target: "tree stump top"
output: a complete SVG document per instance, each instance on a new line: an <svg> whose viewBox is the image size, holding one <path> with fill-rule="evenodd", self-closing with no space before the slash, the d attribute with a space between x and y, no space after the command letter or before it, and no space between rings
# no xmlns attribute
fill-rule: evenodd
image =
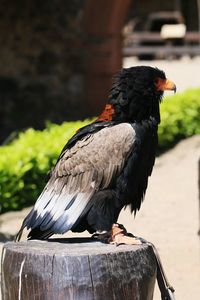
<svg viewBox="0 0 200 300"><path fill-rule="evenodd" d="M121 245L119 246L106 244L87 238L66 238L61 239L51 239L47 241L34 240L16 243L10 242L4 245L2 259L2 300L64 300L125 300L152 300L156 274L156 263L152 248L147 245Z"/></svg>
<svg viewBox="0 0 200 300"><path fill-rule="evenodd" d="M61 255L68 256L80 256L95 255L99 255L111 253L128 252L137 252L137 253L146 251L149 246L144 244L140 245L120 245L116 246L116 245L105 244L98 241L87 238L64 238L60 239L49 239L48 241L34 240L27 241L14 243L15 242L9 242L5 244L4 249L8 250L12 250L12 252L27 254L35 252L38 255L51 255L55 254L59 256Z"/></svg>

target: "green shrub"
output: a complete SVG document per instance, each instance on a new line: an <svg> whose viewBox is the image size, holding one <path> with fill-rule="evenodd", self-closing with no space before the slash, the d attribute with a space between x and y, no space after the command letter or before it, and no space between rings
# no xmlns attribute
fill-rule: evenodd
<svg viewBox="0 0 200 300"><path fill-rule="evenodd" d="M196 134L200 134L200 89L192 89L183 93L168 97L164 98L163 102L160 107L161 113L161 123L159 127L159 150L164 150L170 147L175 144L179 140Z"/></svg>
<svg viewBox="0 0 200 300"><path fill-rule="evenodd" d="M48 172L55 163L62 148L70 137L75 133L77 129L89 123L89 119L84 121L71 122L63 123L62 125L48 124L46 129L42 131L32 129L28 129L26 132L20 133L19 137L8 145L0 147L0 205L1 213L11 210L18 210L27 206L32 205L44 186L46 181Z"/></svg>
<svg viewBox="0 0 200 300"><path fill-rule="evenodd" d="M2 213L11 210L18 210L22 208L33 204L44 186L47 175L52 166L56 161L59 154L62 148L67 141L75 132L79 128L88 124L90 120L70 122L61 124L63 125L48 124L46 129L42 131L28 129L26 132L20 133L19 137L8 145L0 147L0 205ZM182 94L178 94L174 96L165 98L161 106L161 117L162 121L159 130L159 144L161 150L166 149L179 140L192 135L200 133L200 88L194 90L190 90Z"/></svg>

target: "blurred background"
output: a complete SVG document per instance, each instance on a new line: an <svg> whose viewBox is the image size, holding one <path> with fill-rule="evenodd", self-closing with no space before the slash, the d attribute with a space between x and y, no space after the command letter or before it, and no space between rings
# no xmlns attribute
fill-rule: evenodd
<svg viewBox="0 0 200 300"><path fill-rule="evenodd" d="M0 5L0 188L0 239L2 243L14 237L23 218L44 186L46 175L56 160L63 146L76 130L87 123L103 109L112 83L112 76L123 67L129 67L139 65L150 65L164 70L167 76L177 84L177 96L167 96L161 107L161 123L159 131L159 147L157 160L142 209L134 219L127 210L121 214L120 221L132 232L149 240L157 245L170 278L177 291L177 299L200 299L200 259L198 230L199 224L198 183L200 148L200 0L170 0L162 2L155 0L103 0L95 1L89 0L9 1L1 0ZM159 299L159 293L156 289L155 300Z"/></svg>
<svg viewBox="0 0 200 300"><path fill-rule="evenodd" d="M0 7L0 104L0 141L3 142L11 132L31 127L39 129L44 127L47 120L58 123L68 120L74 120L98 114L104 103L111 85L112 77L122 66L125 58L125 65L133 64L127 57L135 57L139 64L144 63L140 60L158 59L169 60L182 60L183 56L190 60L191 64L197 66L196 59L200 53L200 45L199 20L200 16L198 0L171 0L161 3L157 0L147 1L143 0L107 1L102 0L97 2L82 0L64 1L60 0L42 1L8 1L1 0ZM198 78L194 75L193 79L196 83ZM186 82L185 87L190 85Z"/></svg>

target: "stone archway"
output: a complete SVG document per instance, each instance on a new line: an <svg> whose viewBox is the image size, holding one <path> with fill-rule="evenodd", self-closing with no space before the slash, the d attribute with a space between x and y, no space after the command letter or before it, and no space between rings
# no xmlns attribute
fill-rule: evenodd
<svg viewBox="0 0 200 300"><path fill-rule="evenodd" d="M99 1L87 0L85 9L84 20L84 30L86 34L86 49L87 53L86 66L86 91L87 111L90 116L98 114L106 100L112 81L112 77L122 66L122 41L121 30L123 26L125 17L131 1L129 0L103 0Z"/></svg>
<svg viewBox="0 0 200 300"><path fill-rule="evenodd" d="M130 0L104 0L50 1L41 5L39 10L36 2L23 0L19 2L13 1L4 14L7 1L2 1L0 8L2 14L0 36L1 47L0 52L0 97L1 101L0 114L0 123L2 130L0 136L0 143L13 131L20 130L31 126L38 129L42 129L46 120L57 123L96 115L101 110L111 84L112 75L121 68L122 63L121 50L121 37L120 33ZM81 52L85 45L86 51ZM89 102L83 101L84 96ZM81 17L83 11L83 20Z"/></svg>

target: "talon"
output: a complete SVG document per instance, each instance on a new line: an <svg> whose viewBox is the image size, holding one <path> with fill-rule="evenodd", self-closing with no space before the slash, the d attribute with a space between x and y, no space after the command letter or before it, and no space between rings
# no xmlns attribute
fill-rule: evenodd
<svg viewBox="0 0 200 300"><path fill-rule="evenodd" d="M111 233L110 243L119 245L122 244L139 245L141 244L141 241L135 237L134 236L134 235L127 233L127 231L123 225L121 224L113 224L112 228Z"/></svg>
<svg viewBox="0 0 200 300"><path fill-rule="evenodd" d="M129 233L127 233L127 231L123 225L121 224L116 223L114 224L113 224L112 228L109 232L105 231L98 231L94 234L93 234L92 238L96 238L100 241L106 243L118 245L124 244L133 245L141 245L142 243L140 239L136 238L133 234Z"/></svg>
<svg viewBox="0 0 200 300"><path fill-rule="evenodd" d="M120 235L122 234L115 236L112 242L110 243L120 245L120 244L135 245L140 245L143 243L140 240L134 237L127 236L125 235Z"/></svg>

